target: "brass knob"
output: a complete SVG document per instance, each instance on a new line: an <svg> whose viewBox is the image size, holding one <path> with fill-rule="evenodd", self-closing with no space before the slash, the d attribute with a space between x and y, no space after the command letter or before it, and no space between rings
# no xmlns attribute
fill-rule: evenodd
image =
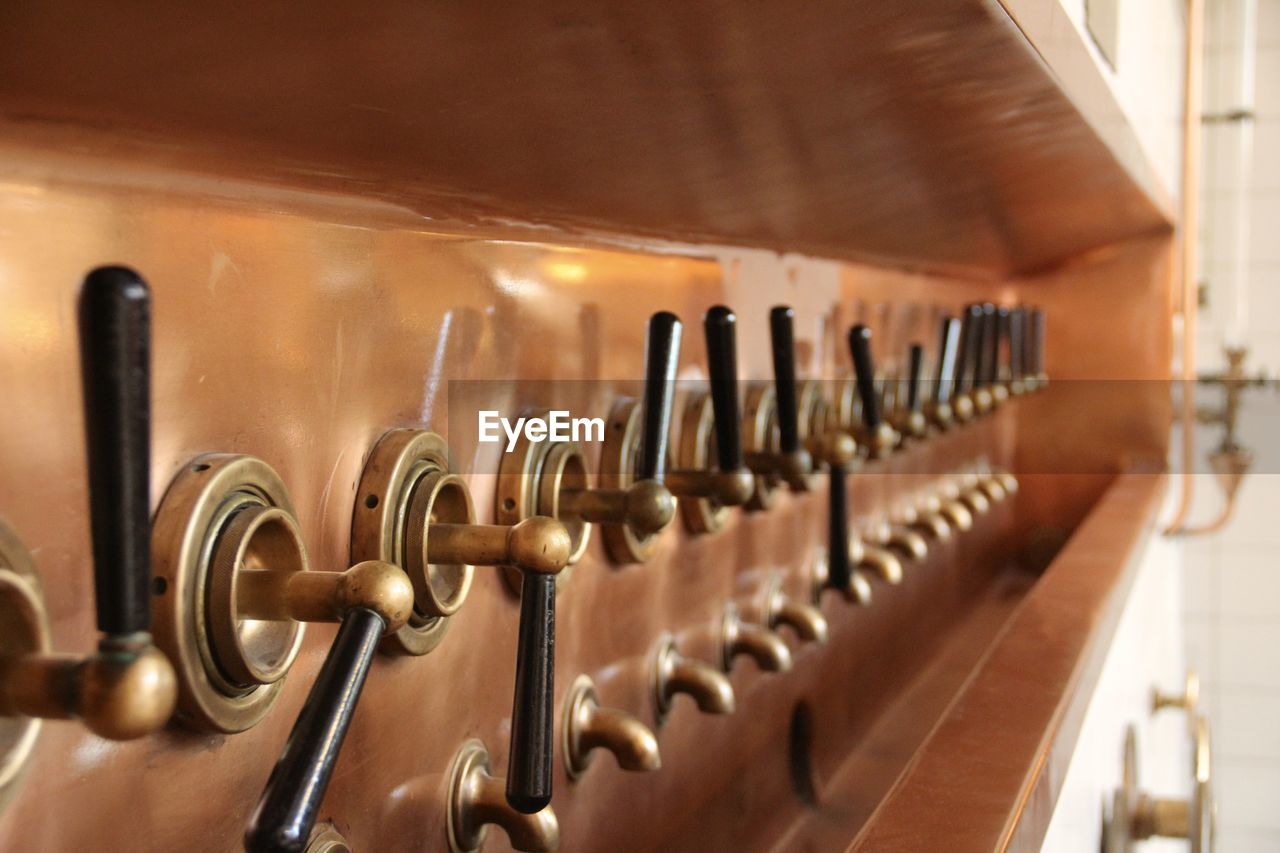
<svg viewBox="0 0 1280 853"><path fill-rule="evenodd" d="M852 537L850 543L851 560L858 566L872 572L883 581L891 585L901 584L904 574L902 564L898 557L886 549L876 545L867 543L859 537Z"/></svg>
<svg viewBox="0 0 1280 853"><path fill-rule="evenodd" d="M593 749L602 748L612 753L621 769L636 772L645 772L660 769L660 753L656 737L652 731L635 717L621 710L601 707L593 681L583 673L575 679L566 696L562 718L565 765L570 778L578 779L589 766Z"/></svg>
<svg viewBox="0 0 1280 853"><path fill-rule="evenodd" d="M708 664L682 656L677 650L674 638L668 635L660 638L654 657L652 674L655 714L660 724L670 712L676 695L682 694L690 696L701 712L713 714L732 714L735 708L735 697L731 683L724 674Z"/></svg>
<svg viewBox="0 0 1280 853"><path fill-rule="evenodd" d="M726 605L721 624L722 669L727 673L731 670L734 659L739 656L747 656L754 660L760 669L767 672L786 672L792 668L792 656L787 646L775 632L764 626L743 621L736 607L731 603Z"/></svg>
<svg viewBox="0 0 1280 853"><path fill-rule="evenodd" d="M483 846L490 824L504 829L514 849L531 853L548 853L559 848L560 832L556 815L549 805L531 814L522 813L511 807L506 800L504 779L492 775L488 752L479 740L465 742L455 757L451 768L446 819L450 848L458 853L469 853Z"/></svg>
<svg viewBox="0 0 1280 853"><path fill-rule="evenodd" d="M811 605L789 597L782 588L782 577L776 573L765 586L763 596L764 600L763 613L764 624L771 630L783 625L790 627L801 641L823 645L827 642L829 633L829 624L819 609Z"/></svg>

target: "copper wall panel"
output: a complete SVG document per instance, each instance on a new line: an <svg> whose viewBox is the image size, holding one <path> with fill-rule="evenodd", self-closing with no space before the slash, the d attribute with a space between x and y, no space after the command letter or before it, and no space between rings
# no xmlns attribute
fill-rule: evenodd
<svg viewBox="0 0 1280 853"><path fill-rule="evenodd" d="M1126 128L1108 127L1109 148L1057 79L1000 5L990 0L746 4L729 0L624 4L585 0L532 4L386 2L362 5L309 3L305 12L280 4L85 3L59 0L0 6L0 123L5 137L52 150L90 151L295 187L356 193L465 223L514 221L690 242L725 243L986 275L1049 267L1090 248L1167 228L1170 217Z"/></svg>

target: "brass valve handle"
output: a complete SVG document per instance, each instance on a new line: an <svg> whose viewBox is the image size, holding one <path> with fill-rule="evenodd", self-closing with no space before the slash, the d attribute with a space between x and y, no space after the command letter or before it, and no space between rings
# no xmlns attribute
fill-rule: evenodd
<svg viewBox="0 0 1280 853"><path fill-rule="evenodd" d="M980 311L977 317L976 324L976 346L975 359L972 365L972 376L971 387L976 390L987 387L989 381L990 365L992 346L995 330L995 306L989 303L985 303L978 307Z"/></svg>
<svg viewBox="0 0 1280 853"><path fill-rule="evenodd" d="M712 405L714 414L717 460L720 472L736 471L743 468L742 442L740 433L741 417L738 396L738 374L736 354L736 317L730 309L724 306L714 306L705 314L704 323Z"/></svg>
<svg viewBox="0 0 1280 853"><path fill-rule="evenodd" d="M953 395L955 390L957 362L959 353L961 323L957 318L945 317L940 321L939 338L937 353L937 366L929 413L930 419L935 425L944 430L950 427L955 416L953 405Z"/></svg>
<svg viewBox="0 0 1280 853"><path fill-rule="evenodd" d="M412 590L402 572L398 618L363 605L349 609L286 742L284 751L273 770L251 818L244 840L246 850L255 853L302 851L306 846L381 637L402 624L412 606ZM387 564L364 563L360 566L379 565L394 569Z"/></svg>
<svg viewBox="0 0 1280 853"><path fill-rule="evenodd" d="M736 351L736 316L726 306L714 306L704 316L704 325L709 373L709 383L716 456L716 468L712 469L708 460L707 469L684 468L668 471L664 483L671 492L680 497L713 498L719 506L734 506L744 504L751 496L755 481L743 463Z"/></svg>
<svg viewBox="0 0 1280 853"><path fill-rule="evenodd" d="M909 348L906 408L910 414L923 414L923 396L921 392L924 352L924 346L918 343L912 343Z"/></svg>
<svg viewBox="0 0 1280 853"><path fill-rule="evenodd" d="M793 455L799 452L800 448L794 338L794 310L788 306L776 306L770 310L770 328L772 355L775 379L775 390L780 452L787 455Z"/></svg>
<svg viewBox="0 0 1280 853"><path fill-rule="evenodd" d="M829 472L829 532L828 565L825 586L843 593L849 588L853 578L853 569L849 545L848 500L845 468L832 467Z"/></svg>
<svg viewBox="0 0 1280 853"><path fill-rule="evenodd" d="M855 377L861 403L863 423L867 436L866 447L871 458L879 458L887 454L896 443L897 438L890 426L883 421L879 398L875 386L875 367L871 349L871 331L864 323L851 327L848 339L855 371Z"/></svg>
<svg viewBox="0 0 1280 853"><path fill-rule="evenodd" d="M34 653L7 661L0 671L0 701L6 712L41 718L81 718L89 729L102 737L118 740L136 738L164 726L176 704L176 676L168 660L154 648L150 631L150 585L151 581L149 481L150 415L150 299L147 286L134 271L120 267L103 267L88 274L79 296L78 313L87 445L97 627L102 634L97 653L87 657Z"/></svg>
<svg viewBox="0 0 1280 853"><path fill-rule="evenodd" d="M962 315L959 351L956 367L954 393L960 394L972 391L974 387L974 378L981 348L982 306L978 304L969 304Z"/></svg>
<svg viewBox="0 0 1280 853"><path fill-rule="evenodd" d="M661 483L664 475L676 376L678 367L682 330L682 324L675 314L664 311L653 314L649 321L647 333L645 358L646 368L642 413L642 430L639 451L638 475L640 480L649 480Z"/></svg>

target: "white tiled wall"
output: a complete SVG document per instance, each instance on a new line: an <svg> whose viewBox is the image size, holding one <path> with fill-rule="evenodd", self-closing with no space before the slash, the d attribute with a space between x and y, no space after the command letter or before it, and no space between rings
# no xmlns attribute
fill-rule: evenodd
<svg viewBox="0 0 1280 853"><path fill-rule="evenodd" d="M1280 474L1272 465L1245 478L1232 522L1218 534L1190 539L1184 545L1184 615L1188 663L1199 670L1204 682L1204 703L1212 721L1218 789L1220 850L1229 853L1280 852ZM1233 251L1238 223L1234 199L1237 187L1238 124L1206 124L1202 178L1201 279L1208 287L1208 305L1201 309L1198 361L1202 371L1221 369L1223 343L1234 336L1250 347L1249 367L1280 376L1280 0L1259 0L1253 164L1246 195L1251 242L1246 264L1247 322L1243 329L1233 325L1236 283ZM1241 52L1238 20L1241 0L1207 0L1205 112L1219 113L1238 107L1236 99ZM1196 520L1212 517L1218 506L1218 489L1209 475L1197 476ZM1276 441L1279 437L1248 431L1247 442ZM1253 393L1275 397L1271 389Z"/></svg>

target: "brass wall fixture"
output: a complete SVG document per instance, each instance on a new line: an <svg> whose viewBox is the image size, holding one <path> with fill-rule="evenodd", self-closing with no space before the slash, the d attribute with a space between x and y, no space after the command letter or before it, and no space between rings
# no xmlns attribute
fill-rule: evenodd
<svg viewBox="0 0 1280 853"><path fill-rule="evenodd" d="M566 771L571 779L578 779L590 767L593 750L602 749L613 754L620 769L635 772L657 771L661 763L658 743L653 731L632 715L618 709L601 706L593 680L582 673L572 683L565 697L562 715L562 739Z"/></svg>
<svg viewBox="0 0 1280 853"><path fill-rule="evenodd" d="M923 372L924 368L924 346L918 343L911 343L908 354L908 363L905 392L892 413L890 421L898 433L902 443L925 438L928 432L928 422L924 410Z"/></svg>
<svg viewBox="0 0 1280 853"><path fill-rule="evenodd" d="M721 667L726 673L731 671L735 658L742 656L752 658L761 671L778 673L790 671L793 663L790 649L778 634L766 626L744 621L736 605L727 602L722 615L720 626Z"/></svg>
<svg viewBox="0 0 1280 853"><path fill-rule="evenodd" d="M469 853L483 847L490 824L504 829L514 849L531 853L549 853L558 849L560 841L559 825L553 809L548 804L530 814L513 808L504 795L504 779L493 775L488 752L479 740L471 740L464 743L456 754L449 772L446 823L449 848L456 853Z"/></svg>
<svg viewBox="0 0 1280 853"><path fill-rule="evenodd" d="M693 393L685 403L677 459L678 467L667 472L665 483L677 498L687 526L694 533L716 532L723 526L729 507L741 505L750 499L756 481L743 462L741 435L741 416L737 393L736 316L725 306L714 306L703 318L710 379L708 393Z"/></svg>
<svg viewBox="0 0 1280 853"><path fill-rule="evenodd" d="M732 714L736 708L733 688L727 677L713 666L679 654L674 637L665 633L657 643L652 660L651 677L656 721L660 726L672 710L676 696L683 694L691 697L701 712L712 714Z"/></svg>
<svg viewBox="0 0 1280 853"><path fill-rule="evenodd" d="M940 431L947 431L955 424L956 416L954 409L953 395L955 391L961 332L961 320L948 316L941 319L934 384L931 399L926 407L926 418L931 426Z"/></svg>
<svg viewBox="0 0 1280 853"><path fill-rule="evenodd" d="M1133 853L1138 842L1153 838L1186 839L1191 853L1213 853L1216 839L1216 803L1214 799L1212 760L1208 723L1202 715L1192 714L1190 720L1192 760L1192 793L1189 799L1162 798L1153 796L1139 788L1136 730L1132 724L1127 727L1124 741L1122 785L1114 793L1108 808L1104 809L1103 853Z"/></svg>
<svg viewBox="0 0 1280 853"><path fill-rule="evenodd" d="M789 627L800 641L821 646L827 643L829 632L828 622L817 607L788 595L784 589L783 576L780 572L772 572L761 588L761 623L773 632L783 626Z"/></svg>
<svg viewBox="0 0 1280 853"><path fill-rule="evenodd" d="M145 282L130 269L106 266L89 273L79 294L78 313L87 452L98 649L87 656L52 652L47 611L34 561L11 527L0 519L0 751L0 805L14 793L30 759L42 719L80 719L91 732L112 740L129 740L153 732L167 723L175 706L176 686L172 665L152 644L149 603L151 584L149 497L150 461L150 295Z"/></svg>
<svg viewBox="0 0 1280 853"><path fill-rule="evenodd" d="M1179 694L1166 693L1157 686L1153 686L1151 692L1151 709L1153 714L1165 709L1173 709L1182 710L1194 716L1198 711L1201 692L1199 674L1193 670L1188 672L1185 677L1182 690Z"/></svg>
<svg viewBox="0 0 1280 853"><path fill-rule="evenodd" d="M509 525L540 514L562 521L573 536L572 558L575 562L585 552L590 523L600 524L610 558L619 563L644 562L657 547L657 535L670 522L676 511L676 499L663 483L666 468L667 446L682 327L680 321L670 312L658 312L649 319L646 343L646 368L643 401L624 398L614 404L607 420L601 458L598 487L593 487L582 449L576 442L533 442L524 436L503 460L496 492L496 518Z"/></svg>

